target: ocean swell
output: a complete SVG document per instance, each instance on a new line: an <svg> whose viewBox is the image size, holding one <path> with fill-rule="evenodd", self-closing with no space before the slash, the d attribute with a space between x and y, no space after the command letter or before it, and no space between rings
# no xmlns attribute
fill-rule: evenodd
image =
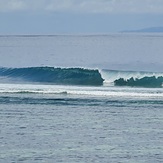
<svg viewBox="0 0 163 163"><path fill-rule="evenodd" d="M75 85L87 85L98 86L103 85L104 78L103 80L98 70L89 69L79 68L64 68L44 67L29 67L27 68L0 68L0 76L3 78L7 79L8 81L21 80L29 82L36 82L47 83L56 84Z"/></svg>

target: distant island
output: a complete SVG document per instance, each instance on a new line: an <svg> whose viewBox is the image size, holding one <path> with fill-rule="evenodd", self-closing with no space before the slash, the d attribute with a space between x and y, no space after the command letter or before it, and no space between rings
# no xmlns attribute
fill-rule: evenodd
<svg viewBox="0 0 163 163"><path fill-rule="evenodd" d="M148 27L150 28L146 28L135 30L130 30L120 31L123 32L140 32L153 33L162 33L163 31L163 27Z"/></svg>

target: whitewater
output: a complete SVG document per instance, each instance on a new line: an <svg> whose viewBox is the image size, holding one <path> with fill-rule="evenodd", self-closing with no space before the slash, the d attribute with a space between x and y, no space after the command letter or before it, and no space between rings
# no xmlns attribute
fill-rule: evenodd
<svg viewBox="0 0 163 163"><path fill-rule="evenodd" d="M163 160L163 96L162 79L163 75L161 59L162 59L162 52L163 34L123 34L95 35L74 35L14 36L0 36L0 162L4 163L9 162L16 162L35 163L46 162L51 163L55 162L72 163L95 163L101 162L105 163L120 162L124 163L129 162L136 162L161 163ZM117 86L117 79L120 84Z"/></svg>

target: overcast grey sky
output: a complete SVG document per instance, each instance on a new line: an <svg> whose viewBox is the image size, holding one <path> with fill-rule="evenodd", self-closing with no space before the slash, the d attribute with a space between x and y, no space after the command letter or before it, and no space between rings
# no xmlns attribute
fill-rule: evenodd
<svg viewBox="0 0 163 163"><path fill-rule="evenodd" d="M75 33L104 33L115 32L128 29L137 29L149 27L159 26L163 26L163 0L0 0L0 20L1 24L0 29L0 34L60 34L64 33L68 34Z"/></svg>

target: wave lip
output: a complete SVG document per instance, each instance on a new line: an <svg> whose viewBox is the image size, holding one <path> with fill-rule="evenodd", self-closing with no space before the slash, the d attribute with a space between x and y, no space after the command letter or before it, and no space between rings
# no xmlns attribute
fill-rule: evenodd
<svg viewBox="0 0 163 163"><path fill-rule="evenodd" d="M103 85L103 82L104 80L98 70L89 69L79 68L64 68L44 67L29 67L27 68L0 68L0 76L2 77L6 77L10 80L18 80L18 79L29 82L35 82L48 83L55 84L74 85L87 85L98 86Z"/></svg>

